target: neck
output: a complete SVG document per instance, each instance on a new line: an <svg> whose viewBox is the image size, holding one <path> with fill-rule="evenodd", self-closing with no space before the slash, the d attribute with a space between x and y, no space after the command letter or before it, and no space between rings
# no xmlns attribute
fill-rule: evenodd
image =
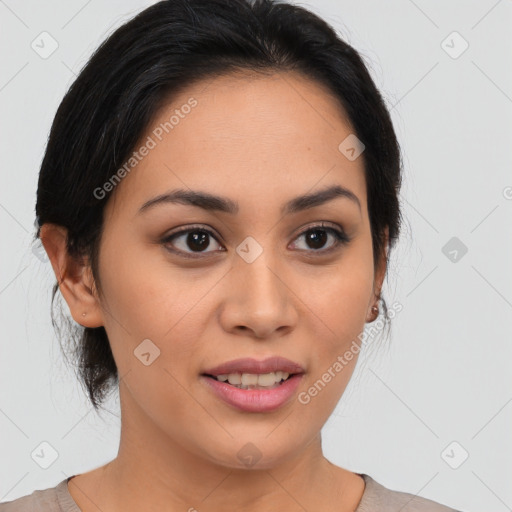
<svg viewBox="0 0 512 512"><path fill-rule="evenodd" d="M119 452L115 459L98 470L95 489L84 494L95 497L89 500L102 510L129 512L143 510L182 510L191 512L205 510L212 512L225 511L228 503L230 509L251 512L274 510L314 510L320 508L329 511L354 510L361 497L364 486L361 479L352 473L332 464L323 456L320 433L299 452L265 469L230 467L209 459L207 453L193 453L183 448L183 444L170 437L147 419L140 409L136 415L130 408L130 414L123 417ZM81 508L86 512L96 508Z"/></svg>

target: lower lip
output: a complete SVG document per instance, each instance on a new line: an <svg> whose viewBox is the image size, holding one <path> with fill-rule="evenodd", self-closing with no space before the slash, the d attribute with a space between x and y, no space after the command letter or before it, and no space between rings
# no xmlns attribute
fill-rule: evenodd
<svg viewBox="0 0 512 512"><path fill-rule="evenodd" d="M203 378L217 396L230 405L240 410L248 412L267 412L275 410L281 407L291 399L295 392L302 378L303 374L296 374L291 377L275 388L266 390L262 389L250 389L246 390L237 388L225 382L221 382L213 378L202 375Z"/></svg>

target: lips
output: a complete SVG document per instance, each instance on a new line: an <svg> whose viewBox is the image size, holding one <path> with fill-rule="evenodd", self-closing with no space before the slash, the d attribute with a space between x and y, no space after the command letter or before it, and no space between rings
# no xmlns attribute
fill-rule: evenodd
<svg viewBox="0 0 512 512"><path fill-rule="evenodd" d="M219 375L226 375L236 373L242 374L245 373L258 375L281 371L291 374L301 374L305 372L301 365L286 358L274 356L260 361L252 358L245 358L233 360L219 365L203 372L203 375L216 377Z"/></svg>
<svg viewBox="0 0 512 512"><path fill-rule="evenodd" d="M272 412L290 402L304 376L305 371L300 364L285 358L275 356L260 361L252 358L245 358L230 361L209 369L201 374L201 381L219 398L232 407L245 412L262 413Z"/></svg>

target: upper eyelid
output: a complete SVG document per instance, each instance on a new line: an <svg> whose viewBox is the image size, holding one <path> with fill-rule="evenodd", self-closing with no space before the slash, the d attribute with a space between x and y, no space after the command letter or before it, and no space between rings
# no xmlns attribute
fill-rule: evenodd
<svg viewBox="0 0 512 512"><path fill-rule="evenodd" d="M207 232L208 234L212 235L216 238L223 238L219 236L221 235L217 235L215 231L210 228L208 228L199 225L197 226L192 225L191 227L178 228L177 230L164 236L162 240L168 240L176 236L182 235L190 232L199 231Z"/></svg>

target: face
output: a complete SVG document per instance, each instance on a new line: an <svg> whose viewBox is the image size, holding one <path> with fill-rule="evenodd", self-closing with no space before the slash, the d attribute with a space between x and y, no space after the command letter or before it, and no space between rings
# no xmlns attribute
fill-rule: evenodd
<svg viewBox="0 0 512 512"><path fill-rule="evenodd" d="M383 271L375 274L362 155L351 161L337 147L353 132L336 100L320 85L292 72L270 76L228 75L191 86L160 111L137 147L147 143L151 148L116 187L106 206L99 261L102 295L96 302L96 309L88 307L87 321L105 326L119 371L123 418L141 432L157 431L180 449L226 467L244 467L243 452L256 451L260 467L270 467L300 453L319 433L346 388L357 360L357 352L342 364L339 359L358 341L382 281ZM271 390L242 390L204 375L224 363L243 358L263 361L276 355L297 364L297 374ZM283 365L254 368L245 382L254 382L252 374L270 373ZM85 325L79 303L68 300L76 320ZM152 200L179 190L189 195L173 200ZM309 202L298 197L334 190ZM237 373L235 369L220 369L219 374ZM198 198L202 193L222 199Z"/></svg>

